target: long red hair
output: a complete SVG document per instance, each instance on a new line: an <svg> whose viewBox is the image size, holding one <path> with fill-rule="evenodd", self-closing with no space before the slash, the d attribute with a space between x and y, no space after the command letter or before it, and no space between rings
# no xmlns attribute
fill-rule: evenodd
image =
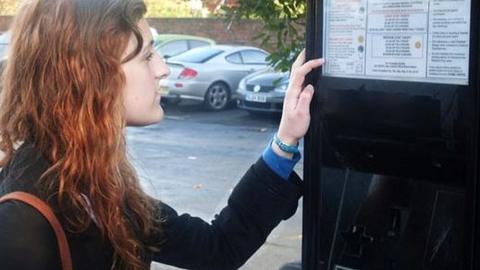
<svg viewBox="0 0 480 270"><path fill-rule="evenodd" d="M27 141L32 142L52 165L40 180L41 185L51 196L56 198L70 230L80 232L86 229L94 221L86 209L90 207L94 215L96 224L103 236L109 240L115 251L113 269L145 269L141 257L147 249L140 239L147 239L153 231L153 204L142 190L135 172L126 155L125 122L123 115L123 90L125 78L120 65L134 57L141 51L143 41L137 24L146 12L145 4L140 0L36 0L28 2L22 7L14 20L11 31L11 43L2 81L0 123L1 149L6 155L2 162L2 166L10 160L15 151L15 144ZM136 50L124 59L122 55L132 34L136 37L138 44Z"/></svg>

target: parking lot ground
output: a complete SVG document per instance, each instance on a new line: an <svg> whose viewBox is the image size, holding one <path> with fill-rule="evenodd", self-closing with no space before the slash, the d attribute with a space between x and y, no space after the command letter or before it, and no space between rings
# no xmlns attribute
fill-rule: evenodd
<svg viewBox="0 0 480 270"><path fill-rule="evenodd" d="M149 194L167 203L181 213L188 213L210 222L216 213L220 211L225 204L232 189L250 165L257 160L277 129L280 118L276 116L262 116L252 115L242 110L234 108L219 112L206 111L198 102L183 102L178 105L165 105L165 119L161 123L147 127L138 128L134 127L127 128L127 136L129 153L138 172L143 185ZM272 233L265 243L249 261L239 269L246 270L261 270L278 269L285 263L301 259L301 216L302 210L301 203L296 213L291 219L281 223ZM151 268L157 270L178 269L174 267L154 263ZM295 168L302 177L302 160Z"/></svg>

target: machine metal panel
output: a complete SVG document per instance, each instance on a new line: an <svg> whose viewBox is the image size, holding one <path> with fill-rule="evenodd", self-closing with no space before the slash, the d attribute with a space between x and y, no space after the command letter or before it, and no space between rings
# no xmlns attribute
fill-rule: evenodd
<svg viewBox="0 0 480 270"><path fill-rule="evenodd" d="M315 86L315 95L311 106L312 122L305 140L305 179L303 260L303 269L407 270L480 269L479 232L480 199L479 182L480 97L479 80L479 1L461 0L457 1L423 0L419 1L375 0L308 0L307 43L307 59L326 56L326 66L311 73L307 80ZM468 58L463 62L450 62L451 69L459 72L437 72L450 69L447 64L439 64L438 46L443 46L441 38L463 46L456 48L459 56ZM399 30L386 33L378 30L380 21L383 25L425 30L422 34ZM452 36L444 36L437 27L442 24L463 24L449 32L457 31L456 42ZM399 72L373 70L373 66L388 62L398 55L395 66ZM404 53L406 47L410 46L407 56L423 58L423 62L400 57L397 53ZM340 31L338 25L349 21L350 27ZM341 5L336 14L328 13L334 5ZM450 12L452 20L437 19ZM354 38L340 39L343 31ZM373 24L363 13L376 17ZM373 59L375 55L390 59L388 61ZM465 12L465 16L459 19L458 12ZM350 49L349 54L337 57ZM378 50L370 50L374 44ZM437 64L432 66L434 56Z"/></svg>

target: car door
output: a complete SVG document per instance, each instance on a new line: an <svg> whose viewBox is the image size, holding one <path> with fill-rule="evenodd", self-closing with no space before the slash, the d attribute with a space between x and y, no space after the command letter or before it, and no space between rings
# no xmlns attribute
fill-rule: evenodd
<svg viewBox="0 0 480 270"><path fill-rule="evenodd" d="M232 89L236 89L238 86L238 84L242 78L249 74L259 70L265 68L268 64L265 59L267 54L263 52L254 50L247 49L235 52L225 57L225 60L229 63L228 72L228 79L230 86L231 84ZM243 57L244 53L245 53L246 58ZM250 54L250 51L255 52Z"/></svg>
<svg viewBox="0 0 480 270"><path fill-rule="evenodd" d="M221 67L221 73L224 80L229 84L232 91L235 91L238 86L239 81L250 72L245 68L240 52L235 52L225 56L225 60L226 64Z"/></svg>
<svg viewBox="0 0 480 270"><path fill-rule="evenodd" d="M247 49L240 51L240 52L243 62L244 67L247 71L248 73L252 73L260 70L266 68L269 64L266 59L268 55L268 54L263 51L259 50Z"/></svg>

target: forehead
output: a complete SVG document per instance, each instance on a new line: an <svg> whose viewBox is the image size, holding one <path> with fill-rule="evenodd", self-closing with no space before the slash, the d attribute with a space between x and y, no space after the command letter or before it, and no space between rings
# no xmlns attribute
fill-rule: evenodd
<svg viewBox="0 0 480 270"><path fill-rule="evenodd" d="M148 22L144 19L141 19L138 24L140 30L142 34L142 36L147 42L146 41L147 45L149 40L150 41L153 38L150 29Z"/></svg>
<svg viewBox="0 0 480 270"><path fill-rule="evenodd" d="M143 47L144 47L148 46L153 37L150 30L148 22L144 19L143 19L139 21L138 26L143 38ZM138 43L137 39L135 37L132 32L129 39L128 45L124 53L124 56L128 55L131 52L135 49Z"/></svg>

